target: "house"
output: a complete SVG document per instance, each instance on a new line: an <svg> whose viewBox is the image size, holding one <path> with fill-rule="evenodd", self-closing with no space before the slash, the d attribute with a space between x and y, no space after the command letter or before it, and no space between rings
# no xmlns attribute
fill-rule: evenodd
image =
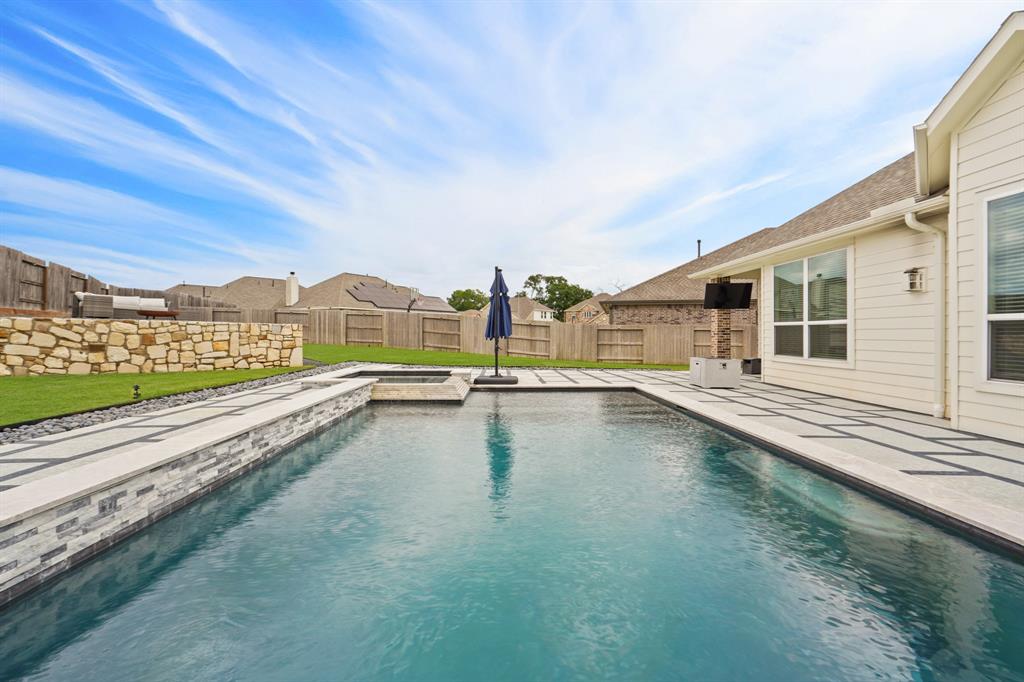
<svg viewBox="0 0 1024 682"><path fill-rule="evenodd" d="M691 279L690 275L715 263L721 262L753 249L773 228L766 228L640 283L602 301L601 305L608 312L610 325L660 324L710 324L711 312L703 308L705 281ZM750 308L733 310L731 314L733 324L757 324L757 292L753 291Z"/></svg>
<svg viewBox="0 0 1024 682"><path fill-rule="evenodd" d="M728 277L757 279L760 286L762 370L766 382L949 418L954 428L1020 442L1024 440L1024 12L1013 13L921 125L913 127L913 152L775 229L751 251L694 272L692 278Z"/></svg>
<svg viewBox="0 0 1024 682"><path fill-rule="evenodd" d="M391 283L378 277L348 273L341 273L307 288L299 298L296 307L334 307L367 308L448 313L456 312L443 298L432 296L422 296L416 289Z"/></svg>
<svg viewBox="0 0 1024 682"><path fill-rule="evenodd" d="M601 306L601 302L612 297L607 293L600 293L565 310L565 322L572 324L606 324L608 321L608 315Z"/></svg>
<svg viewBox="0 0 1024 682"><path fill-rule="evenodd" d="M281 308L286 306L286 279L249 276L244 276L220 286L182 283L166 289L168 293L188 294L194 296L214 299L240 308L267 309ZM300 295L304 288L299 287ZM298 286L296 279L294 284Z"/></svg>
<svg viewBox="0 0 1024 682"><path fill-rule="evenodd" d="M242 277L221 286L182 284L172 287L167 291L209 297L243 308L268 309L287 308L334 307L397 310L410 309L414 311L454 313L454 309L440 297L422 296L413 288L393 284L375 276L341 273L309 287L301 287L293 272L287 279L252 277ZM289 296L288 285L292 288Z"/></svg>
<svg viewBox="0 0 1024 682"><path fill-rule="evenodd" d="M555 321L554 311L549 307L526 296L512 296L509 300L512 315L514 319L525 321ZM484 317L488 314L490 304L488 303L482 310Z"/></svg>

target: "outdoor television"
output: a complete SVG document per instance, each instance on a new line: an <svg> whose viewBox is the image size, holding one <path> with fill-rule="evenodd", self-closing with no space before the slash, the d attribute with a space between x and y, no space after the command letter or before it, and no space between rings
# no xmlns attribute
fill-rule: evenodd
<svg viewBox="0 0 1024 682"><path fill-rule="evenodd" d="M752 294L752 283L710 283L706 284L703 308L708 309L738 309L749 308Z"/></svg>

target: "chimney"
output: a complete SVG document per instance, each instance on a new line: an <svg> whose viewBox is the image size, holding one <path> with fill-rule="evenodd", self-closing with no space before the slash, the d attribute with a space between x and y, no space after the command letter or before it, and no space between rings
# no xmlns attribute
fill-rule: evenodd
<svg viewBox="0 0 1024 682"><path fill-rule="evenodd" d="M290 272L285 284L285 305L290 306L294 305L298 302L299 296L299 284L298 279L295 275L295 272Z"/></svg>
<svg viewBox="0 0 1024 682"><path fill-rule="evenodd" d="M701 258L701 239L697 239L697 258Z"/></svg>

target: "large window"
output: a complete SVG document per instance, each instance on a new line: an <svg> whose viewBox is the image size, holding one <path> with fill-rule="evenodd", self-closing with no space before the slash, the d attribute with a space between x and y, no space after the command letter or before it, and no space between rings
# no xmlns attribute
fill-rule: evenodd
<svg viewBox="0 0 1024 682"><path fill-rule="evenodd" d="M986 317L988 344L988 377L997 380L1024 381L1024 192L988 201L987 207L987 302Z"/></svg>
<svg viewBox="0 0 1024 682"><path fill-rule="evenodd" d="M848 318L847 253L844 249L773 267L774 307L774 355L835 360L847 360Z"/></svg>

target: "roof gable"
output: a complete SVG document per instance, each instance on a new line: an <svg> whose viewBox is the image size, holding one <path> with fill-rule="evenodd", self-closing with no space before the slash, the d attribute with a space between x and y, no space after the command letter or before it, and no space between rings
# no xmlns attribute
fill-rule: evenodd
<svg viewBox="0 0 1024 682"><path fill-rule="evenodd" d="M646 302L690 302L703 301L704 297L705 281L692 279L689 275L703 269L753 251L762 240L778 228L764 228L759 231L724 246L718 249L638 284L604 300L605 305Z"/></svg>

